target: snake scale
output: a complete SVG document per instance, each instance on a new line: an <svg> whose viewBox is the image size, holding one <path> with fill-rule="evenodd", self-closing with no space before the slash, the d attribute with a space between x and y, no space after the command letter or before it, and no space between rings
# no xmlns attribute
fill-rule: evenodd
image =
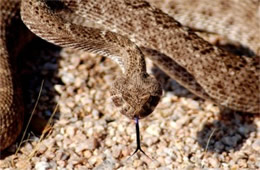
<svg viewBox="0 0 260 170"><path fill-rule="evenodd" d="M24 113L20 87L17 78L15 59L22 47L35 35L62 47L69 47L96 53L110 58L120 65L123 73L114 83L111 88L112 99L116 107L120 107L120 112L132 119L136 118L144 118L152 112L158 103L162 94L161 86L154 77L146 73L144 56L149 57L171 77L195 94L223 106L239 111L260 114L260 85L259 81L260 71L259 61L260 45L258 0L245 0L240 2L233 0L227 1L221 0L208 2L205 0L184 1L176 0L164 2L149 0L155 4L168 4L166 10L172 13L173 17L165 13L143 0L29 0L0 0L0 150L4 149L14 142L22 129ZM189 28L185 27L173 18L175 17L186 25L224 35L234 41L238 41L252 51L254 57L239 56L232 54L209 43L198 36ZM208 5L201 5L201 1Z"/></svg>

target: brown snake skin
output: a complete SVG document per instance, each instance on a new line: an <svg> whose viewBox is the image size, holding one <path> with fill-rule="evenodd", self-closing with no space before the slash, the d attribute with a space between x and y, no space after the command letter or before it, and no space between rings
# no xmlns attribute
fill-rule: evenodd
<svg viewBox="0 0 260 170"><path fill-rule="evenodd" d="M199 96L212 101L218 104L235 110L258 114L260 113L260 86L259 79L260 75L259 56L260 50L259 17L257 12L258 2L253 0L249 0L239 5L232 1L214 4L209 8L199 8L199 1L194 1L198 15L193 11L183 17L197 29L205 28L212 33L214 29L220 30L215 33L223 33L225 37L229 35L230 39L236 41L242 38L241 43L251 49L254 53L253 58L231 54L210 44L202 39L168 15L143 0L97 0L67 1L23 0L21 5L20 0L0 0L0 152L14 142L22 128L24 114L19 86L16 76L15 59L20 50L31 38L34 34L48 41L58 45L92 52L109 57L118 63L124 74L116 80L111 89L113 101L117 107L121 108L121 113L131 118L137 117L144 118L152 112L158 103L162 92L160 85L154 78L146 73L144 54L149 57L170 76L192 92ZM200 19L221 18L221 16L214 17L213 13L221 13L225 16L227 7L237 10L239 6L243 7L243 12L239 11L232 13L240 15L238 20L230 20L232 15L228 15L226 21L229 25L219 29L210 22L205 24L195 21ZM165 11L175 11L177 18L189 1L185 0L183 6L168 2L168 7ZM248 19L246 24L237 25L243 17ZM33 33L26 29L19 17L21 8L22 21ZM235 32L229 32L227 27L231 27ZM155 0L149 0L156 4L161 4ZM220 6L219 10L214 11L216 6ZM192 18L189 22L188 18Z"/></svg>

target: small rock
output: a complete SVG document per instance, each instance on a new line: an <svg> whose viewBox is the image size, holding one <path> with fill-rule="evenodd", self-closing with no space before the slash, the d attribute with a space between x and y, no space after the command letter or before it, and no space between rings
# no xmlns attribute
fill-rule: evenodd
<svg viewBox="0 0 260 170"><path fill-rule="evenodd" d="M85 150L87 151L84 151L84 156L85 158L89 158L93 155L92 154L89 150Z"/></svg>
<svg viewBox="0 0 260 170"><path fill-rule="evenodd" d="M43 154L47 149L47 147L43 144L40 143L38 146L37 151L38 153Z"/></svg>
<svg viewBox="0 0 260 170"><path fill-rule="evenodd" d="M169 165L171 164L173 160L172 159L172 158L168 156L168 157L165 158L165 163Z"/></svg>
<svg viewBox="0 0 260 170"><path fill-rule="evenodd" d="M224 145L221 143L223 142L217 141L214 146L216 150L221 151L224 149Z"/></svg>
<svg viewBox="0 0 260 170"><path fill-rule="evenodd" d="M95 166L94 170L113 170L115 165L115 160L109 159L110 160L107 159L105 160L100 164L96 167Z"/></svg>
<svg viewBox="0 0 260 170"><path fill-rule="evenodd" d="M68 126L66 129L66 134L67 134L71 137L73 137L74 136L76 132L76 128L73 126Z"/></svg>
<svg viewBox="0 0 260 170"><path fill-rule="evenodd" d="M98 157L96 156L92 156L92 157L88 159L89 163L92 165L93 165L98 161Z"/></svg>
<svg viewBox="0 0 260 170"><path fill-rule="evenodd" d="M256 166L260 169L260 160L256 162Z"/></svg>
<svg viewBox="0 0 260 170"><path fill-rule="evenodd" d="M225 137L223 138L223 142L225 145L232 146L236 146L239 139L235 136L231 137Z"/></svg>
<svg viewBox="0 0 260 170"><path fill-rule="evenodd" d="M242 126L238 128L238 132L243 136L244 136L249 133L249 128L246 126Z"/></svg>
<svg viewBox="0 0 260 170"><path fill-rule="evenodd" d="M131 149L128 147L124 147L122 150L122 155L125 157L130 155L131 153Z"/></svg>
<svg viewBox="0 0 260 170"><path fill-rule="evenodd" d="M75 154L72 154L68 161L69 162L73 165L77 164L83 159Z"/></svg>
<svg viewBox="0 0 260 170"><path fill-rule="evenodd" d="M48 159L52 159L55 158L56 154L55 156L55 153L52 152L48 150L48 151L45 152L46 156Z"/></svg>
<svg viewBox="0 0 260 170"><path fill-rule="evenodd" d="M215 158L209 158L208 161L213 167L214 168L218 168L219 166L219 161Z"/></svg>
<svg viewBox="0 0 260 170"><path fill-rule="evenodd" d="M75 150L77 153L79 152L83 152L81 151L88 149L93 150L93 146L87 146L89 145L84 142L80 142L82 143L77 144Z"/></svg>
<svg viewBox="0 0 260 170"><path fill-rule="evenodd" d="M57 160L57 163L59 167L65 167L66 163L65 165L65 161L61 160Z"/></svg>
<svg viewBox="0 0 260 170"><path fill-rule="evenodd" d="M54 88L56 91L57 92L60 94L62 94L64 91L64 86L60 85L56 84L58 85L54 85Z"/></svg>
<svg viewBox="0 0 260 170"><path fill-rule="evenodd" d="M37 162L35 166L35 169L38 170L48 170L46 169L50 168L50 166L47 162L41 161L42 162Z"/></svg>
<svg viewBox="0 0 260 170"><path fill-rule="evenodd" d="M75 87L79 88L84 82L84 80L80 78L77 77L75 80L74 85L75 83Z"/></svg>
<svg viewBox="0 0 260 170"><path fill-rule="evenodd" d="M85 142L84 142L86 146L86 149L91 150L92 150L96 149L99 145L98 140L95 138L91 138L89 139Z"/></svg>
<svg viewBox="0 0 260 170"><path fill-rule="evenodd" d="M252 144L252 148L257 151L260 151L260 139L256 139L254 143Z"/></svg>
<svg viewBox="0 0 260 170"><path fill-rule="evenodd" d="M147 137L146 139L145 137L143 141L146 143L147 146L151 146L159 141L159 138L157 137Z"/></svg>
<svg viewBox="0 0 260 170"><path fill-rule="evenodd" d="M153 124L149 126L146 130L146 132L150 134L151 135L153 135L159 137L161 132L161 130L158 124Z"/></svg>
<svg viewBox="0 0 260 170"><path fill-rule="evenodd" d="M62 82L67 85L72 84L73 84L73 83L75 80L75 78L73 74L72 73L68 73L68 72L64 74L61 78Z"/></svg>
<svg viewBox="0 0 260 170"><path fill-rule="evenodd" d="M112 154L114 158L118 158L120 156L122 149L122 147L120 146L113 146L112 149Z"/></svg>

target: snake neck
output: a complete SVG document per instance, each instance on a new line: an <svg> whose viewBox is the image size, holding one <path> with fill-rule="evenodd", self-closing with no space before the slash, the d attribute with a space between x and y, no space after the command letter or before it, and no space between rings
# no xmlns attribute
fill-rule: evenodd
<svg viewBox="0 0 260 170"><path fill-rule="evenodd" d="M42 38L50 42L63 47L68 47L76 49L95 53L110 58L117 63L120 67L125 76L128 77L135 75L139 75L141 76L146 73L146 68L145 63L144 56L139 48L131 41L127 37L99 27L91 26L90 21L88 22L89 26L84 26L80 24L74 24L73 21L70 21L75 15L76 19L79 15L74 11L69 9L74 4L69 3L72 1L62 1L30 0L22 0L21 11L22 19L28 28L37 35ZM71 6L66 6L68 2ZM66 12L61 12L64 10Z"/></svg>

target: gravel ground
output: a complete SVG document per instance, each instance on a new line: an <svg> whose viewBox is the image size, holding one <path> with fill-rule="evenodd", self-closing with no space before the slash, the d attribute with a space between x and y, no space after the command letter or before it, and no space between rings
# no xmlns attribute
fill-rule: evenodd
<svg viewBox="0 0 260 170"><path fill-rule="evenodd" d="M31 113L35 104L42 80L45 80L41 96L35 112L35 116L31 123L32 124L20 149L16 154L18 142L12 146L6 151L1 153L0 169L34 169L38 170L53 169L94 169L98 170L105 169L157 169L161 170L180 169L260 169L260 117L248 114L242 114L220 109L211 103L198 98L169 78L161 71L148 61L148 68L159 80L163 84L165 91L160 103L154 112L148 117L140 121L142 148L151 159L140 153L129 158L136 147L135 125L133 121L118 113L110 99L109 86L120 72L119 68L111 61L102 57L66 49L59 49L40 40L36 40L29 45L20 58L24 68L21 72L22 82L24 88L27 113ZM51 116L58 103L58 109L53 118L52 124L47 126L42 134L44 125Z"/></svg>

